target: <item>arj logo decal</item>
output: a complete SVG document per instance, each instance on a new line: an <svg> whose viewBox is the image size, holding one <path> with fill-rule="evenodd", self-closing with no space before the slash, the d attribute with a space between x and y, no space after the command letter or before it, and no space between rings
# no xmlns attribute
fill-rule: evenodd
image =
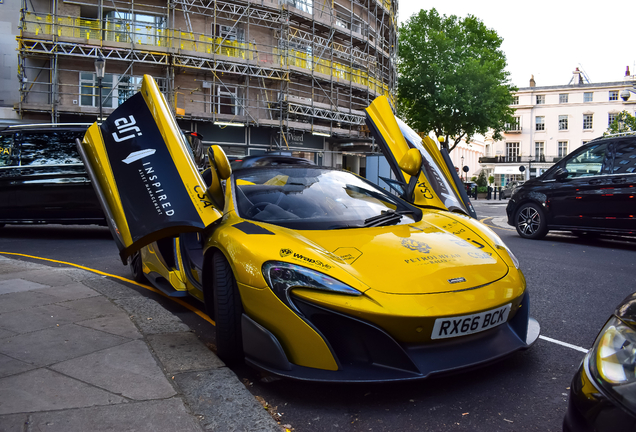
<svg viewBox="0 0 636 432"><path fill-rule="evenodd" d="M130 115L128 118L124 117L115 120L114 123L117 128L117 132L112 133L113 139L118 143L135 137L135 135L142 136L140 128L136 125L136 121L133 115ZM128 134L126 133L131 133L124 136L119 136L122 134Z"/></svg>

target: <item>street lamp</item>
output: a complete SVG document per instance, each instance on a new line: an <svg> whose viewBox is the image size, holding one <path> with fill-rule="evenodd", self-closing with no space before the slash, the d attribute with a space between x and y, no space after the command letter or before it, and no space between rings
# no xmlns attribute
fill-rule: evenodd
<svg viewBox="0 0 636 432"><path fill-rule="evenodd" d="M95 64L96 76L98 80L99 98L98 97L99 105L99 121L101 124L102 118L102 79L104 78L105 70L105 60L100 52L97 59L95 60Z"/></svg>
<svg viewBox="0 0 636 432"><path fill-rule="evenodd" d="M461 162L462 170L463 172L464 164L464 156L461 156Z"/></svg>

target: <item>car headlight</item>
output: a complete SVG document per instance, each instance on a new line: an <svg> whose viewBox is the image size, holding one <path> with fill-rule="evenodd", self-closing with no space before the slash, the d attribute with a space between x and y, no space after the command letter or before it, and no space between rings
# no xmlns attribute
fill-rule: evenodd
<svg viewBox="0 0 636 432"><path fill-rule="evenodd" d="M605 326L597 338L593 347L587 355L586 360L588 367L588 371L596 383L620 401L631 405L636 404L636 331L623 323L619 318L612 317Z"/></svg>
<svg viewBox="0 0 636 432"><path fill-rule="evenodd" d="M282 301L295 312L300 313L291 300L290 295L292 289L297 288L303 288L319 290L348 295L358 296L363 294L361 292L325 274L303 267L288 263L282 262L269 261L264 264L262 268L263 275L268 285L281 301Z"/></svg>

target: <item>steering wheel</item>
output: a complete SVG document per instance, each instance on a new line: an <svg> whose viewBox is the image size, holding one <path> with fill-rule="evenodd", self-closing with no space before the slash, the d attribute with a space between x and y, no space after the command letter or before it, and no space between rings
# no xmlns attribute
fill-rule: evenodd
<svg viewBox="0 0 636 432"><path fill-rule="evenodd" d="M267 206L271 204L272 203L266 202L260 202L253 204L246 212L246 216L248 217L252 217L259 213L260 211L264 210Z"/></svg>

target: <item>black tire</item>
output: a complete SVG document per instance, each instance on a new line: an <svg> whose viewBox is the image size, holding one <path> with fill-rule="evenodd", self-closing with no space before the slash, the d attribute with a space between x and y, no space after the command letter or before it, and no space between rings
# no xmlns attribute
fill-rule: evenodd
<svg viewBox="0 0 636 432"><path fill-rule="evenodd" d="M525 203L520 207L515 216L515 226L518 233L522 238L531 239L542 239L548 232L547 223L544 212L538 205L531 203Z"/></svg>
<svg viewBox="0 0 636 432"><path fill-rule="evenodd" d="M228 365L236 364L244 359L241 328L242 305L235 278L232 271L231 267L225 257L220 251L216 251L212 257L213 273L213 302L214 318L216 322L216 337L217 355Z"/></svg>
<svg viewBox="0 0 636 432"><path fill-rule="evenodd" d="M147 283L148 281L143 271L143 264L140 250L131 255L128 260L129 266L133 279L134 280L139 283Z"/></svg>

